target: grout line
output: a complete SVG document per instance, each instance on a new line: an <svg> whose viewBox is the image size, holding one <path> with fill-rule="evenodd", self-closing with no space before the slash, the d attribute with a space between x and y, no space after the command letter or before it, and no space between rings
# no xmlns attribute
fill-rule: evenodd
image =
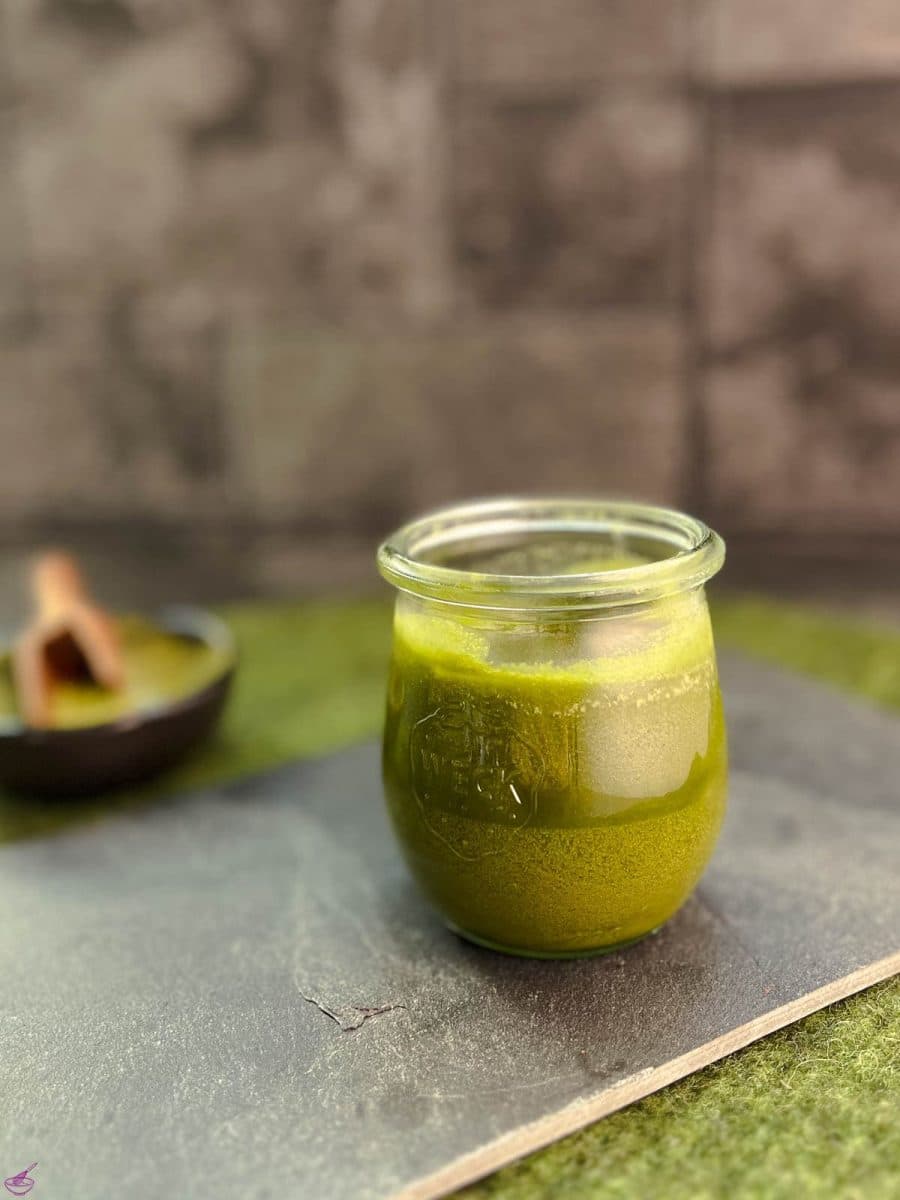
<svg viewBox="0 0 900 1200"><path fill-rule="evenodd" d="M685 231L687 278L682 303L686 337L683 373L683 402L685 406L685 456L681 503L687 511L707 513L711 497L709 469L710 449L707 403L703 374L704 339L704 320L707 304L705 260L713 240L712 217L717 155L714 102L704 91L692 86L689 90L690 102L695 108L698 125L698 148L689 173L686 194ZM691 28L688 73L691 84L704 75L704 69L714 54L715 37L708 31L700 12L694 7L689 18Z"/></svg>

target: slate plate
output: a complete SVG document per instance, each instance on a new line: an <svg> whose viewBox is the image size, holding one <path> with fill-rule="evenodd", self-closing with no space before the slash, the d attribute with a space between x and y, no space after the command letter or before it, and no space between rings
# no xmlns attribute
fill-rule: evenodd
<svg viewBox="0 0 900 1200"><path fill-rule="evenodd" d="M900 966L900 888L898 884L900 728L890 717L815 685L748 662L729 660L724 668L734 763L731 809L720 850L696 897L658 937L608 959L561 963L520 962L470 947L445 932L420 903L394 851L383 818L375 747L369 746L107 821L63 836L0 848L0 1178L37 1161L34 1196L144 1200L169 1195L197 1200L373 1200L433 1197L661 1086L818 1007L889 975Z"/></svg>

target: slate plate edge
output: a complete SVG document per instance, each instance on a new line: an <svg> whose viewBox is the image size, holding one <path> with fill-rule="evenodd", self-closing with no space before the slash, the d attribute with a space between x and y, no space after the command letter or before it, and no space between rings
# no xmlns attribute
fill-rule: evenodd
<svg viewBox="0 0 900 1200"><path fill-rule="evenodd" d="M900 955L898 951L766 1013L664 1064L641 1071L591 1099L577 1101L550 1115L519 1127L391 1195L387 1200L437 1200L492 1173L518 1159L583 1128L813 1013L900 973Z"/></svg>

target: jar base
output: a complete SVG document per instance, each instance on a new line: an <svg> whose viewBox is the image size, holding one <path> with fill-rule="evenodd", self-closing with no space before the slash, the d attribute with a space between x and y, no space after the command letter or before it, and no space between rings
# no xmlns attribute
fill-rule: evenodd
<svg viewBox="0 0 900 1200"><path fill-rule="evenodd" d="M508 946L463 929L445 918L444 922L449 929L464 940L480 947L513 957L546 960L569 960L599 957L614 953L636 944L658 933L664 922L642 934L619 942L601 946L574 950L540 950Z"/></svg>

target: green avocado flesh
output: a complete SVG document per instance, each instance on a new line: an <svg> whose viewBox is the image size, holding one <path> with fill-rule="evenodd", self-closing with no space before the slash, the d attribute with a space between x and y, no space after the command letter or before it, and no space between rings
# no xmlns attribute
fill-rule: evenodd
<svg viewBox="0 0 900 1200"><path fill-rule="evenodd" d="M126 684L122 691L110 691L87 680L61 681L53 686L51 728L70 729L109 723L133 714L147 714L183 699L207 686L225 670L229 658L226 651L195 638L168 632L138 616L123 616L116 621L125 660ZM0 725L19 724L9 654L0 658Z"/></svg>
<svg viewBox="0 0 900 1200"><path fill-rule="evenodd" d="M386 717L384 776L389 813L406 859L423 892L454 928L478 942L517 953L560 958L621 947L655 929L676 911L694 888L713 850L724 813L727 773L725 731L706 605L681 597L651 605L647 614L563 625L517 635L514 630L470 628L448 619L398 611Z"/></svg>

